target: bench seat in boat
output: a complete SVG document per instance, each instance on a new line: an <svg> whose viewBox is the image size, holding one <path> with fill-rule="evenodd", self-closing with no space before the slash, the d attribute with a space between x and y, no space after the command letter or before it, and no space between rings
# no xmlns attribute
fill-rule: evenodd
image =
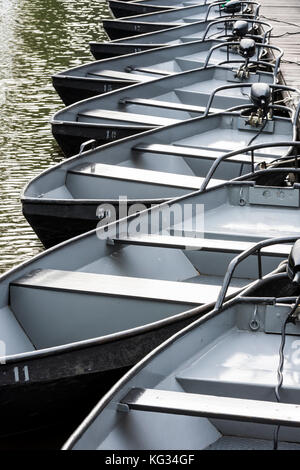
<svg viewBox="0 0 300 470"><path fill-rule="evenodd" d="M98 197L109 198L108 194L112 194L112 179L113 181L115 194L125 194L130 198L144 199L150 197L163 198L174 197L181 194L186 194L187 190L193 191L201 188L204 178L195 176L128 167L116 165L112 165L96 163L88 163L76 166L67 172L66 182L68 189L75 197L90 198L96 198ZM214 186L224 181L217 179L212 179L209 186ZM101 187L98 185L101 177ZM126 182L131 184L125 186Z"/></svg>
<svg viewBox="0 0 300 470"><path fill-rule="evenodd" d="M112 120L115 124L120 123L129 122L146 126L164 126L173 124L178 122L178 120L174 119L156 116L147 115L130 113L109 110L99 109L94 109L92 110L78 113L77 122L97 122L98 119L105 120Z"/></svg>
<svg viewBox="0 0 300 470"><path fill-rule="evenodd" d="M10 283L11 308L17 319L36 347L40 348L53 346L110 334L144 325L182 312L198 305L215 301L221 285L221 279L207 276L202 276L205 283L205 289L201 289L199 283L171 281L133 277L67 271L52 269L35 270L27 275ZM231 289L231 293L242 287L248 281L236 279L235 285Z"/></svg>

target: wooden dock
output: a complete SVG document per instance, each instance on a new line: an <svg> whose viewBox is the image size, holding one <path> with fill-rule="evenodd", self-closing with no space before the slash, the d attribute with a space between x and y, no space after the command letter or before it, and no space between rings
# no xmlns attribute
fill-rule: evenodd
<svg viewBox="0 0 300 470"><path fill-rule="evenodd" d="M281 69L284 81L286 85L295 87L300 89L300 0L257 0L261 5L260 15L261 20L265 20L271 24L273 28L271 39L271 44L278 46L284 50L284 56L282 62Z"/></svg>

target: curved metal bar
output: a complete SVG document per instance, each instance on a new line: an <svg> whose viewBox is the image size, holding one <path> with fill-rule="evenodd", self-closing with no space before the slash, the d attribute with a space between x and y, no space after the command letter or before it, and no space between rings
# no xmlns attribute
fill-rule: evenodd
<svg viewBox="0 0 300 470"><path fill-rule="evenodd" d="M274 28L269 23L262 21L254 19L249 19L245 18L242 20L253 24L255 24L254 23L266 26L268 27L268 30L261 36L256 36L259 37L263 37L264 41L268 34L269 36ZM232 18L228 19L221 19L213 21L209 23L205 31L203 36L202 41L205 41L205 39L210 29L217 24L222 24L232 23ZM248 37L250 36L245 36Z"/></svg>
<svg viewBox="0 0 300 470"><path fill-rule="evenodd" d="M201 186L200 191L201 192L205 190L210 180L221 162L231 157L242 154L248 152L253 152L260 149L264 148L281 147L289 147L294 148L295 146L300 147L300 141L280 141L282 142L263 143L249 146L227 153L222 155L217 159L213 163L208 172Z"/></svg>
<svg viewBox="0 0 300 470"><path fill-rule="evenodd" d="M242 11L238 14L243 16L243 6L255 5L255 10L252 15L255 19L259 15L260 7L261 6L258 2L254 1L242 0L240 2ZM215 2L211 4L210 4L206 13L205 17L203 21L207 23L209 15L213 7L217 6L222 7L220 6L224 5L224 0L222 1ZM233 13L232 18L235 18L235 16ZM222 10L220 8L220 15L221 17L221 12Z"/></svg>
<svg viewBox="0 0 300 470"><path fill-rule="evenodd" d="M231 280L233 276L234 272L239 264L244 260L250 256L261 252L262 248L263 248L277 244L292 243L299 239L299 236L295 236L293 237L286 237L274 238L265 240L258 243L253 247L245 251L234 258L230 263L224 278L223 284L216 302L215 307L216 310L220 310L224 302Z"/></svg>
<svg viewBox="0 0 300 470"><path fill-rule="evenodd" d="M259 176L271 173L274 174L279 173L299 173L300 175L300 168L288 167L278 167L272 168L272 167L264 170L260 170L250 173L243 175L233 179L232 181L247 181L255 176Z"/></svg>
<svg viewBox="0 0 300 470"><path fill-rule="evenodd" d="M95 148L96 141L95 139L91 139L91 140L86 141L81 144L80 146L79 155L80 155L84 152L87 147L91 145L93 150L93 148Z"/></svg>
<svg viewBox="0 0 300 470"><path fill-rule="evenodd" d="M223 85L219 87L212 91L210 96L205 110L203 114L203 118L208 116L211 106L216 94L222 91L227 89L244 88L251 88L254 83L240 83L236 84ZM274 91L282 90L291 91L297 93L300 97L300 90L296 89L296 88L283 85L269 84L270 88ZM274 105L274 104L269 107L278 107L278 109L285 109L291 111L290 107L279 105ZM296 122L299 114L299 104L296 111L296 116L293 117L293 125ZM241 105L246 107L249 105Z"/></svg>
<svg viewBox="0 0 300 470"><path fill-rule="evenodd" d="M267 49L275 50L280 53L276 59L274 66L274 76L276 77L278 73L281 59L282 58L284 53L282 49L276 46L267 44L256 43L256 47L259 49L263 48L264 49L268 48ZM229 42L225 43L221 43L216 45L212 47L209 51L203 66L203 68L207 68L210 59L214 51L222 47L227 47L227 54L228 52L228 48L231 46L239 46L240 42ZM268 63L263 61L259 60L259 56L256 61L252 60L249 60L249 63L260 63L265 65L269 65ZM231 61L226 61L226 62L230 62Z"/></svg>

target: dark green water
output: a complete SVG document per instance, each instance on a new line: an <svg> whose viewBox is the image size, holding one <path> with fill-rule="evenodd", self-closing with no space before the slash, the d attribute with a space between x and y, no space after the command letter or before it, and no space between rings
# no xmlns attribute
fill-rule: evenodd
<svg viewBox="0 0 300 470"><path fill-rule="evenodd" d="M88 45L89 41L107 39L101 25L101 18L111 17L106 2L99 0L0 0L0 171L0 273L5 271L43 250L42 246L21 213L20 194L26 182L46 168L60 161L63 157L52 136L49 121L50 117L63 106L52 87L51 75L56 72L92 60Z"/></svg>

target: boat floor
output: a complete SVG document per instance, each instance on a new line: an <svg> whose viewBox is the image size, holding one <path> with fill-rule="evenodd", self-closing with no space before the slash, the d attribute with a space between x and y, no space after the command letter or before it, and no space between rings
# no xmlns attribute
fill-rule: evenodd
<svg viewBox="0 0 300 470"><path fill-rule="evenodd" d="M266 341L266 335L264 331L254 332L247 330L242 330L235 327L219 337L191 359L189 365L182 366L175 372L176 380L185 392L205 394L211 394L239 398L263 400L274 396L274 389L277 381L278 354L281 338L281 334L268 334L268 341ZM292 360L286 360L284 370L284 388L297 395L299 368ZM293 351L294 336L287 335L285 351ZM274 321L267 315L265 328L268 332ZM159 388L164 388L162 383ZM260 316L258 311L258 320Z"/></svg>
<svg viewBox="0 0 300 470"><path fill-rule="evenodd" d="M201 67L205 62L209 50L204 50L187 56L171 58L171 60L157 63L154 59L154 64L145 67L140 64L135 66L131 72L124 72L125 68L122 61L119 71L115 64L116 69L108 69L110 68L103 69L101 66L98 70L96 67L91 70L87 70L86 77L94 76L115 79L141 80L152 79L156 79L166 74L177 73ZM224 50L218 49L212 56L210 60L210 64L218 64L227 60L227 53L224 47ZM241 57L238 54L231 51L228 58L233 60L237 57ZM139 66L142 67L141 71L137 70ZM155 60L155 50L153 53Z"/></svg>
<svg viewBox="0 0 300 470"><path fill-rule="evenodd" d="M277 237L280 232L280 236L291 236L299 233L299 224L300 220L295 220L295 210L287 207L281 206L274 207L263 205L250 205L244 206L223 204L214 209L209 210L204 215L204 220L205 232L230 237L236 239L240 236L249 238L253 237L266 238Z"/></svg>
<svg viewBox="0 0 300 470"><path fill-rule="evenodd" d="M230 84L228 80L214 77L181 88L177 88L169 92L150 97L151 99L145 98L135 100L130 98L130 102L126 106L122 112L118 104L113 105L113 109L107 109L105 104L101 107L101 98L99 103L89 103L90 109L86 109L86 104L79 106L76 118L77 122L94 123L98 124L102 123L106 124L111 123L126 125L141 124L139 125L161 126L171 124L177 121L191 118L204 112L210 95L212 91L221 86ZM217 95L214 104L211 108L211 112L216 112L222 109L227 109L235 105L248 102L247 89L242 88L233 90L225 90ZM177 105L179 105L178 109L172 109ZM230 71L230 75L233 77L234 73Z"/></svg>
<svg viewBox="0 0 300 470"><path fill-rule="evenodd" d="M244 131L241 129L234 129L224 126L217 129L210 129L193 136L188 137L174 142L173 145L190 147L193 148L211 149L222 153L233 151L239 148L247 147L252 138L257 134L257 137L253 143L253 144L265 143L277 141L285 141L288 135L278 132L275 133L263 132L259 135L258 134L259 130L254 128L250 128ZM273 158L282 156L282 148L272 147L274 148L267 148L262 151L257 151L254 155Z"/></svg>

